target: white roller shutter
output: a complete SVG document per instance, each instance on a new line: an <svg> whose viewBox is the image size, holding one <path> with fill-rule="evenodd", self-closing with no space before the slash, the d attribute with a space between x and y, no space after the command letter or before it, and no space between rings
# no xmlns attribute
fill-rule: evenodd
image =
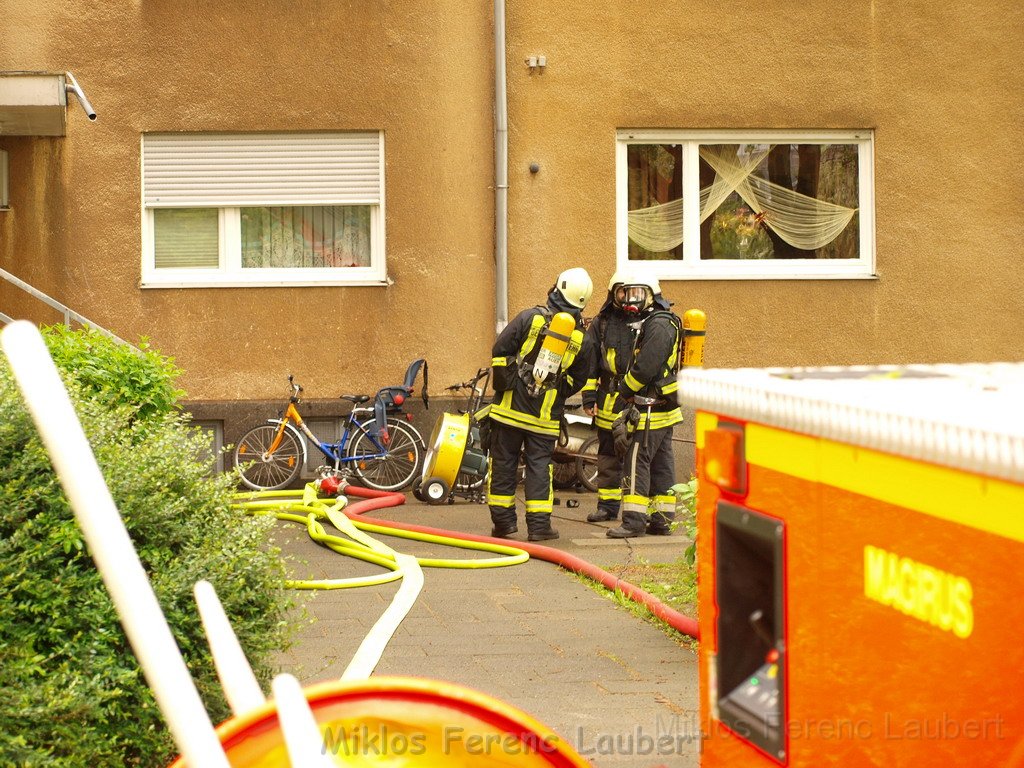
<svg viewBox="0 0 1024 768"><path fill-rule="evenodd" d="M378 132L346 132L338 133L184 134L144 134L142 146L143 203L148 207L238 207L256 205L379 204L382 196L382 135Z"/></svg>

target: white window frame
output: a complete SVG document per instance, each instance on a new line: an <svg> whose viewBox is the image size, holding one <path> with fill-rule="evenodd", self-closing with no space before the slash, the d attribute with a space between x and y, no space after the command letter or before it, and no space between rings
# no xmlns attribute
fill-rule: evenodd
<svg viewBox="0 0 1024 768"><path fill-rule="evenodd" d="M267 287L386 285L390 282L387 277L385 255L384 131L377 131L378 138L379 184L378 194L364 199L305 196L301 202L270 197L247 200L244 205L221 206L209 203L175 202L146 205L145 160L146 133L141 136L140 162L142 166L142 197L141 220L142 250L142 288ZM370 266L363 267L288 268L264 268L242 267L241 236L241 207L310 206L336 206L370 206L370 231L371 251ZM218 211L219 257L217 266L206 268L156 268L154 246L154 211L158 208L176 208L214 208ZM316 189L315 181L310 181L310 189Z"/></svg>
<svg viewBox="0 0 1024 768"><path fill-rule="evenodd" d="M725 130L711 131L655 129L619 129L616 140L616 262L619 270L640 264L654 272L659 279L698 280L799 279L871 279L875 277L873 130L830 130L808 131L766 130ZM699 162L698 147L708 143L731 144L754 143L824 144L835 143L856 144L858 148L859 234L860 254L858 259L766 259L760 260L700 259ZM628 182L627 147L631 144L667 144L682 145L682 171L684 232L682 260L628 260Z"/></svg>

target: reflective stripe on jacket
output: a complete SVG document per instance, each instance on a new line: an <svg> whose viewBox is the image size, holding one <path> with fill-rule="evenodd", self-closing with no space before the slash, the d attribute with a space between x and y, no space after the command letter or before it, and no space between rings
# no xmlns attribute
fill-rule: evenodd
<svg viewBox="0 0 1024 768"><path fill-rule="evenodd" d="M591 324L586 334L593 344L594 362L592 376L583 389L583 404L596 406L595 423L599 429L610 430L613 422L626 403L618 392L618 386L631 361L637 332L633 320L608 302Z"/></svg>

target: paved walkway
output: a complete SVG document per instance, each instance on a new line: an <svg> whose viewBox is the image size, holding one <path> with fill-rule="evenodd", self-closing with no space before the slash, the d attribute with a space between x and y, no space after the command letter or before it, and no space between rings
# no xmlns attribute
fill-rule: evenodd
<svg viewBox="0 0 1024 768"><path fill-rule="evenodd" d="M523 565L481 570L424 569L425 584L417 602L388 645L374 674L430 677L462 684L503 700L527 712L564 737L598 768L697 767L699 742L696 653L580 582L573 574L545 561L531 560ZM338 678L398 588L395 583L376 587L300 593L313 622L303 628L293 648L281 658L283 668L296 674L304 684ZM680 536L614 541L603 536L608 523L586 524L585 516L597 506L595 494L561 493L562 505L555 508L554 523L562 538L548 543L604 568L644 558L651 562L675 562L688 542ZM300 527L281 522L277 539L293 561L291 571L298 578L339 578L379 572L378 568L315 545ZM376 517L478 534L489 534L490 524L486 506L459 499L453 505L427 506L409 495L407 505L368 513ZM402 539L385 539L395 550L417 555L474 556ZM515 537L525 541L525 527L520 510L520 531ZM568 499L580 500L577 509L564 506Z"/></svg>

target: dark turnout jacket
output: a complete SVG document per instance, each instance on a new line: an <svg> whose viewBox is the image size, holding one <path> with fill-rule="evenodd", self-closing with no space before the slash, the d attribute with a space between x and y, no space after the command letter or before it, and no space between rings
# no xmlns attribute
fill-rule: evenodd
<svg viewBox="0 0 1024 768"><path fill-rule="evenodd" d="M658 402L651 407L650 424L647 423L647 408L638 406L641 416L638 429L657 429L671 427L683 420L676 396L678 385L676 378L681 337L681 321L665 305L663 298L642 315L640 329L632 359L619 384L618 393L621 398L631 398L637 395L656 398Z"/></svg>
<svg viewBox="0 0 1024 768"><path fill-rule="evenodd" d="M546 306L537 306L521 311L499 335L492 349L493 385L495 389L494 400L479 416L486 415L498 422L557 439L565 400L582 388L590 374L591 359L590 342L584 338L583 326L578 309L558 301L558 294L551 294ZM543 340L543 328L553 314L562 311L570 312L576 319L576 329L572 332L567 350L563 356L554 386L535 396L530 394L528 385L521 375L521 368L531 369Z"/></svg>
<svg viewBox="0 0 1024 768"><path fill-rule="evenodd" d="M583 389L583 404L596 406L595 423L599 429L609 429L625 402L618 392L619 384L630 366L639 322L635 316L630 316L614 306L610 297L591 323L587 331L592 357L591 375Z"/></svg>

